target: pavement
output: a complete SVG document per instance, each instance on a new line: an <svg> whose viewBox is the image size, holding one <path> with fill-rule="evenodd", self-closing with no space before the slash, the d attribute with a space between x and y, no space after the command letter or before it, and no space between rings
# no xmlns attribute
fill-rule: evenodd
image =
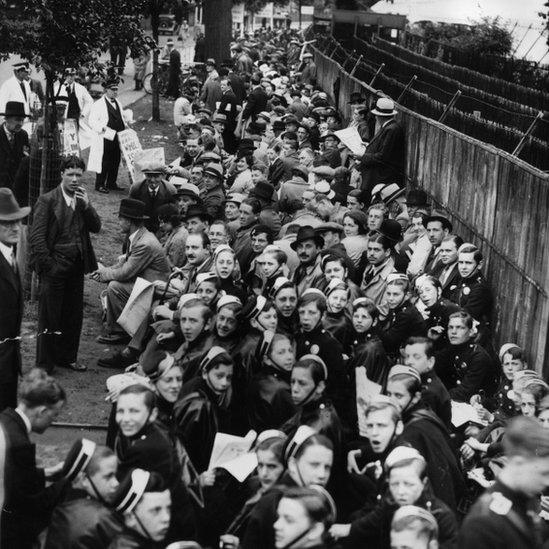
<svg viewBox="0 0 549 549"><path fill-rule="evenodd" d="M132 60L128 58L125 65L124 72L121 77L124 81L120 84L118 97L123 107L127 107L140 99L145 95L144 91L135 91L133 78L134 74L134 68ZM173 37L177 48L180 52L181 56L182 65L186 65L192 63L194 56L194 39L190 36L184 40L177 40ZM19 55L13 54L8 58L0 63L0 85L13 75L13 71L12 64L16 63L22 60ZM37 71L31 64L31 78L40 80L45 88L45 77L43 71ZM168 36L161 36L159 40L159 46L163 47L166 43ZM101 61L108 61L109 55L105 52L100 58ZM152 60L150 61L147 73L152 70ZM98 89L102 88L98 85L96 85Z"/></svg>

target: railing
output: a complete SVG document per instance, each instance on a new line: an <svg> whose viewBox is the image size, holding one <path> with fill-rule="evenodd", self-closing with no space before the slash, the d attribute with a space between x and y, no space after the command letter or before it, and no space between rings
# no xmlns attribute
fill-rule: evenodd
<svg viewBox="0 0 549 549"><path fill-rule="evenodd" d="M407 106L397 105L407 136L407 163L406 174L410 185L420 186L428 192L437 206L445 209L451 217L457 234L481 247L485 257L484 269L497 297L495 316L495 333L497 343L512 341L524 347L530 356L530 366L549 374L549 349L547 328L549 323L549 176L541 171L501 150L415 112L413 102ZM395 83L392 89L388 89L376 79L374 87L365 84L374 76L371 72L360 78L349 76L355 64L346 55L336 52L333 45L326 55L316 48L314 52L319 84L331 95L344 116L350 117L349 97L352 92L361 90L370 100L378 87L396 98L401 90ZM432 110L438 112L439 106L432 102Z"/></svg>

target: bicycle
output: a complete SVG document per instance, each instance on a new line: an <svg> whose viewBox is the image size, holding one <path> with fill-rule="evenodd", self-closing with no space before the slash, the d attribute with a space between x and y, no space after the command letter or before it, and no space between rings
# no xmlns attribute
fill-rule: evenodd
<svg viewBox="0 0 549 549"><path fill-rule="evenodd" d="M154 76L153 72L147 73L143 79L143 88L147 94L151 95L156 86L160 95L165 95L168 87L169 73L169 66L160 64L159 66L158 77L157 82L154 81Z"/></svg>

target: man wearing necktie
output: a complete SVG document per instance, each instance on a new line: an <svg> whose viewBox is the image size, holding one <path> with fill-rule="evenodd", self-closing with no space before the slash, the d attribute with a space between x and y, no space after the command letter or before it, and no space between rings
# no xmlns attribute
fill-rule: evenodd
<svg viewBox="0 0 549 549"><path fill-rule="evenodd" d="M104 96L94 103L90 111L89 124L96 134L91 144L87 170L97 172L95 187L98 192L107 193L111 190L123 190L117 183L118 170L121 158L120 146L117 132L123 131L126 127L123 117L122 107L117 98L119 81L119 77L111 77L102 84L105 90Z"/></svg>
<svg viewBox="0 0 549 549"><path fill-rule="evenodd" d="M80 158L73 156L66 159L62 167L62 181L58 187L40 196L37 202L29 237L32 264L41 279L41 292L39 306L38 331L45 332L37 338L37 366L43 368L50 374L56 365L78 371L85 370L86 366L76 363L83 317L83 298L84 274L95 271L97 264L89 233L99 233L101 226L101 221L80 181L86 166Z"/></svg>
<svg viewBox="0 0 549 549"><path fill-rule="evenodd" d="M20 343L19 339L24 303L24 298L20 274L15 258L15 248L19 240L22 227L22 221L30 212L30 207L20 208L11 190L6 188L0 188L0 298L2 305L0 319L0 411L8 407L15 407L17 403L17 390L18 378L21 372L21 364Z"/></svg>
<svg viewBox="0 0 549 549"><path fill-rule="evenodd" d="M22 61L12 65L14 73L12 77L5 81L0 88L0 112L4 112L8 102L13 101L23 103L26 117L31 114L31 88L28 80L30 72L30 67L28 62Z"/></svg>
<svg viewBox="0 0 549 549"><path fill-rule="evenodd" d="M65 118L75 120L78 124L81 119L87 119L94 101L85 87L81 84L75 81L75 77L77 73L76 69L72 68L65 69L64 83L58 82L54 85L54 92L57 96L59 92L59 88L63 88L59 94L68 96L68 102L65 114Z"/></svg>

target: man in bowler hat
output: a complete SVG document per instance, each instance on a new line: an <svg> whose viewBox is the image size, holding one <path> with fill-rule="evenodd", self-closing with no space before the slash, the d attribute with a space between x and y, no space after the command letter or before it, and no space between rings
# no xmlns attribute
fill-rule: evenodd
<svg viewBox="0 0 549 549"><path fill-rule="evenodd" d="M84 161L74 155L66 159L62 166L62 181L54 190L39 196L29 234L32 263L41 280L41 293L39 303L38 331L36 364L51 374L55 366L65 367L79 371L85 370L86 366L76 363L83 317L83 301L84 275L98 268L89 233L100 233L101 221L81 182L85 167Z"/></svg>
<svg viewBox="0 0 549 549"><path fill-rule="evenodd" d="M21 372L21 365L20 342L16 339L20 333L24 305L21 274L18 268L15 256L15 249L19 241L22 225L22 221L30 212L30 207L20 208L10 189L0 187L0 298L2 305L2 312L0 319L0 411L8 407L15 407L17 403L17 388L18 378Z"/></svg>
<svg viewBox="0 0 549 549"><path fill-rule="evenodd" d="M29 152L29 141L27 132L22 129L26 114L23 102L8 101L4 110L0 115L5 117L5 121L0 128L0 186L13 189L16 174L22 160Z"/></svg>

